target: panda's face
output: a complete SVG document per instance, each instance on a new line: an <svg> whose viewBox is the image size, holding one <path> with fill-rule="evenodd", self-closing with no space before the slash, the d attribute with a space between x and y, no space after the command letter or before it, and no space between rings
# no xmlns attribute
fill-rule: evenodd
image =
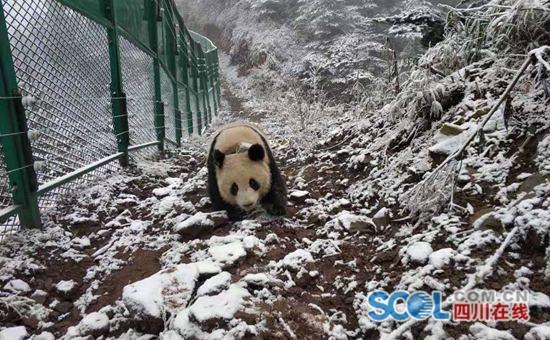
<svg viewBox="0 0 550 340"><path fill-rule="evenodd" d="M260 203L262 198L269 192L271 185L271 175L269 165L264 161L265 155L263 148L257 144L251 147L248 153L238 153L225 156L216 150L216 168L218 187L222 199L233 206L237 206L245 211L250 211L255 209Z"/></svg>

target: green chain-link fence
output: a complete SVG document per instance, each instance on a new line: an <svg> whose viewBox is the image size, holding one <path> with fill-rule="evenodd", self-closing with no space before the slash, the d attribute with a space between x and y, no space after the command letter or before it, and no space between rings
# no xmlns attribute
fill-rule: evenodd
<svg viewBox="0 0 550 340"><path fill-rule="evenodd" d="M0 238L23 227L41 227L40 213L53 206L69 191L86 182L116 171L128 164L128 158L148 156L167 147L178 147L185 136L202 132L217 110L220 97L217 49L208 39L187 30L172 0L0 0L0 175Z"/></svg>

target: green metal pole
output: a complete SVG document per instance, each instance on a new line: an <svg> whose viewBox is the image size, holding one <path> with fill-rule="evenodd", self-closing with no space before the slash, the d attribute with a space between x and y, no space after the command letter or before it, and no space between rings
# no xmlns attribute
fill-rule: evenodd
<svg viewBox="0 0 550 340"><path fill-rule="evenodd" d="M7 27L3 9L3 1L0 0L0 46L3 46L0 50L0 134L3 135L0 140L4 154L4 161L6 166L14 204L20 206L19 219L21 225L26 228L41 228L41 222L37 196L38 184L34 166L31 144L28 138L28 130L25 112L19 90L11 52Z"/></svg>
<svg viewBox="0 0 550 340"><path fill-rule="evenodd" d="M199 76L201 88L203 102L203 106L205 121L207 126L211 121L210 116L210 107L208 99L206 76L204 53L203 54L202 48L199 48L199 54L198 52L199 60Z"/></svg>
<svg viewBox="0 0 550 340"><path fill-rule="evenodd" d="M213 58L213 52L209 52L208 56L208 60L209 80L210 88L209 93L211 93L212 100L214 107L214 115L218 115L217 114L219 108L219 104L218 101L216 97L216 93L215 86L216 88L215 73L215 66Z"/></svg>
<svg viewBox="0 0 550 340"><path fill-rule="evenodd" d="M118 34L116 30L116 20L114 12L114 7L113 0L104 0L104 9L105 17L113 24L113 28L108 28L107 27L111 76L111 85L110 83L113 122L114 130L116 136L118 151L124 154L119 160L120 164L124 167L128 165L128 148L130 143L127 104L126 96L123 90L122 74L121 70L119 41Z"/></svg>
<svg viewBox="0 0 550 340"><path fill-rule="evenodd" d="M192 72L191 73L193 85L195 100L196 112L197 116L198 134L201 135L202 133L202 119L200 94L199 85L199 76L198 65L197 52L196 54L197 49L197 45L191 38L191 44L192 48L191 53L194 57L194 63L192 63L191 68Z"/></svg>
<svg viewBox="0 0 550 340"><path fill-rule="evenodd" d="M185 38L184 37L184 32L180 35L181 39L180 51L181 59L181 63L180 67L182 68L183 79L185 86L185 108L187 123L187 129L190 136L193 134L193 121L191 105L189 86L190 86L189 75L189 68L188 51Z"/></svg>
<svg viewBox="0 0 550 340"><path fill-rule="evenodd" d="M154 124L158 142L159 142L158 147L159 151L163 152L164 150L165 128L164 109L164 103L162 102L160 68L160 63L158 57L158 23L161 19L160 8L160 4L154 0L150 0L146 2L148 4L147 8L148 16L147 14L150 43L151 48L155 54L153 61L155 106L154 119Z"/></svg>

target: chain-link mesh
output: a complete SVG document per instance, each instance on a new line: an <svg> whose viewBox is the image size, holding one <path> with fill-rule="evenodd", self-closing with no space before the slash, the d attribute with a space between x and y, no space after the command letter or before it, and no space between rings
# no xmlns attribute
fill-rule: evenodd
<svg viewBox="0 0 550 340"><path fill-rule="evenodd" d="M164 104L164 110L165 134L166 138L173 142L176 142L175 118L174 97L173 83L163 69L161 69L161 86L162 100ZM174 147L173 143L166 143L166 147Z"/></svg>
<svg viewBox="0 0 550 340"><path fill-rule="evenodd" d="M129 124L130 144L135 145L156 141L157 138L154 126L155 99L154 90L154 76L153 59L128 40L120 36L120 53L123 87L127 97L128 119ZM152 148L147 148L130 154L134 157L145 157L154 154L156 149Z"/></svg>
<svg viewBox="0 0 550 340"><path fill-rule="evenodd" d="M95 19L98 9L84 2L74 2L79 11L75 11L55 0L3 0L1 4L5 17L18 85L21 91L26 112L33 157L39 185L50 184L61 177L117 152L116 136L113 130L110 84L111 80L108 38L106 28L79 13L86 13ZM131 146L158 141L155 126L155 104L154 59L128 40L120 37L120 51L123 88L127 97L129 131ZM164 114L166 138L173 142L177 141L174 95L178 95L182 117L182 136L187 135L188 125L185 102L190 102L193 113L194 132L197 133L197 110L204 111L203 107L198 108L195 94L186 95L183 89L175 87L166 71L161 68L161 100L165 103ZM75 188L119 169L118 163L113 162L40 196L39 206L42 211L56 205L60 198ZM0 148L0 210L12 205L11 192L2 152ZM0 236L18 230L19 220L15 217L0 225ZM139 158L156 154L156 148L145 148L136 153ZM142 32L138 29L131 32L133 39L143 41ZM177 12L168 5L167 9L173 15ZM173 147L173 143L164 143L168 147ZM33 166L28 163L21 168Z"/></svg>
<svg viewBox="0 0 550 340"><path fill-rule="evenodd" d="M117 152L116 141L113 133L110 100L110 72L107 33L105 29L92 21L52 0L6 0L3 7L6 19L14 63L19 86L24 97L34 159L39 184L44 184L100 159ZM42 209L52 206L68 191L88 181L117 168L116 162L110 164L40 197L39 205Z"/></svg>
<svg viewBox="0 0 550 340"><path fill-rule="evenodd" d="M185 138L189 135L188 130L189 132L189 127L188 116L186 107L186 103L188 99L186 93L185 88L179 86L178 91L178 100L180 104L181 118L182 135L182 139Z"/></svg>
<svg viewBox="0 0 550 340"><path fill-rule="evenodd" d="M4 159L4 155L1 144L0 146L0 210L1 210L10 206L13 204L12 197L9 184L9 180L5 165ZM19 230L19 228L16 217L13 217L0 224L0 241L3 239L4 235L15 232Z"/></svg>

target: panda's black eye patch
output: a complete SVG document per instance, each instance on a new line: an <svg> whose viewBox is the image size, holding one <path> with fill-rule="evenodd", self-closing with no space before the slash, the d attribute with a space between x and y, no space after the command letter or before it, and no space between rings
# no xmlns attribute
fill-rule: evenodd
<svg viewBox="0 0 550 340"><path fill-rule="evenodd" d="M230 189L231 194L235 196L237 195L239 189L237 184L235 183L233 183Z"/></svg>
<svg viewBox="0 0 550 340"><path fill-rule="evenodd" d="M260 186L260 185L255 179L251 178L249 182L251 188L256 191L259 190Z"/></svg>

